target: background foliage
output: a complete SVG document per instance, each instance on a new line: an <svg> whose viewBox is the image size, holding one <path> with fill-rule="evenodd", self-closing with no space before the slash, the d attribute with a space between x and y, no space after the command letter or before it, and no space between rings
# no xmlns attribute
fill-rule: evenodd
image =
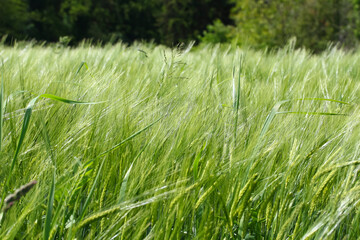
<svg viewBox="0 0 360 240"><path fill-rule="evenodd" d="M300 0L296 1L280 0L266 0L262 1L246 0L236 2L232 11L232 17L235 21L236 27L237 42L246 43L260 47L267 46L281 46L285 44L288 39L295 36L298 41L298 45L317 50L326 48L329 42L338 43L349 48L355 46L358 36L355 34L358 28L358 23L359 13L356 7L359 4L355 1L343 0Z"/></svg>
<svg viewBox="0 0 360 240"><path fill-rule="evenodd" d="M130 43L136 40L152 41L170 46L196 39L206 43L221 42L230 42L240 45L250 45L257 48L284 46L290 38L297 37L297 46L310 48L316 51L325 49L330 42L337 43L348 48L355 47L360 37L359 0L228 0L224 1L206 0L128 0L121 1L107 0L102 1L92 0L0 0L0 35L8 35L8 43L15 39L27 40L32 39L51 41L58 41L61 36L70 36L74 45L85 38L103 42L112 42L121 41Z"/></svg>

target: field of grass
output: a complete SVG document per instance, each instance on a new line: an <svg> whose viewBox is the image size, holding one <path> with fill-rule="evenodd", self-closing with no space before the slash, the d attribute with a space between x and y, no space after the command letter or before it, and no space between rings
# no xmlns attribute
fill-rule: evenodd
<svg viewBox="0 0 360 240"><path fill-rule="evenodd" d="M304 50L295 50L290 46L275 52L267 52L216 46L206 46L194 49L190 46L179 49L137 44L130 47L123 45L97 47L83 45L73 49L26 45L11 47L0 46L1 75L0 132L0 187L2 212L0 216L0 239L356 239L360 234L360 108L360 52L347 53L339 50L331 49L319 55L312 55ZM34 180L29 187L25 186L12 195L17 189Z"/></svg>

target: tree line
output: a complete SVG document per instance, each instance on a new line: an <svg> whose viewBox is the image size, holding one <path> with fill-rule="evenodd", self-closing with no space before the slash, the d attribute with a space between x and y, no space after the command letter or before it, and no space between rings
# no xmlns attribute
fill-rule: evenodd
<svg viewBox="0 0 360 240"><path fill-rule="evenodd" d="M194 40L207 43L228 42L239 45L248 45L258 48L283 46L290 38L295 37L297 46L306 47L316 51L325 49L330 42L349 48L355 47L360 39L360 0L203 0L0 0L0 36L7 36L7 41L35 39L41 41L54 42L59 41L60 37L67 36L72 39L73 45L84 39L111 43L119 41L130 43L137 40L142 41L154 41L155 43L173 46L179 43Z"/></svg>

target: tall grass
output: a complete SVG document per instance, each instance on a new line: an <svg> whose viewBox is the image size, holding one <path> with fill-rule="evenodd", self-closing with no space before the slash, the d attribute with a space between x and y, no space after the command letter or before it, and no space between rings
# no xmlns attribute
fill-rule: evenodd
<svg viewBox="0 0 360 240"><path fill-rule="evenodd" d="M1 128L0 189L3 207L5 197L33 179L38 183L1 216L0 239L270 239L353 239L360 235L359 224L360 186L358 182L360 166L360 122L359 117L360 53L331 49L319 55L313 55L305 50L296 50L289 46L276 52L258 51L221 46L204 46L200 48L169 49L161 46L136 44L130 47L123 45L99 47L84 45L74 48L57 48L23 44L11 48L0 46L1 70Z"/></svg>

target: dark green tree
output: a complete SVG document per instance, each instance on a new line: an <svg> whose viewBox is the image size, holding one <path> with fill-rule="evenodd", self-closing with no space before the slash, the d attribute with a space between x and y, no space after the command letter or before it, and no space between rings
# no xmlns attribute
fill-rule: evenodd
<svg viewBox="0 0 360 240"><path fill-rule="evenodd" d="M28 0L30 16L33 27L28 35L39 40L54 41L58 41L60 36L71 35L71 27L66 24L66 20L64 20L60 14L62 0Z"/></svg>
<svg viewBox="0 0 360 240"><path fill-rule="evenodd" d="M157 1L152 0L120 1L105 0L103 1L94 1L91 11L91 16L89 24L87 37L95 37L106 41L111 39L118 40L122 40L126 42L131 42L135 40L159 40L159 36L156 25L155 16L159 12L160 7Z"/></svg>
<svg viewBox="0 0 360 240"><path fill-rule="evenodd" d="M303 46L317 51L325 49L329 42L338 43L346 47L350 47L354 46L356 39L354 32L356 19L358 14L354 13L354 4L349 0L247 0L235 1L235 6L232 10L232 17L236 24L236 30L233 36L238 39L239 44L247 44L257 47L263 47L267 46L274 47L281 47L292 37L297 37L297 46Z"/></svg>
<svg viewBox="0 0 360 240"><path fill-rule="evenodd" d="M30 27L28 9L27 3L21 0L0 0L0 35L8 35L15 38L25 38L28 33Z"/></svg>
<svg viewBox="0 0 360 240"><path fill-rule="evenodd" d="M298 30L296 34L299 44L315 50L324 50L330 42L349 48L354 46L357 40L356 41L355 29L356 19L359 15L354 12L354 6L352 2L347 0L320 0L314 1L306 0L302 5L298 26Z"/></svg>
<svg viewBox="0 0 360 240"><path fill-rule="evenodd" d="M232 22L229 17L230 10L233 5L228 1L204 0L158 0L162 7L161 11L157 16L157 26L158 26L161 38L161 42L168 45L175 45L178 43L196 39L206 28L209 24L213 23L216 19L220 19L223 23L228 24Z"/></svg>

